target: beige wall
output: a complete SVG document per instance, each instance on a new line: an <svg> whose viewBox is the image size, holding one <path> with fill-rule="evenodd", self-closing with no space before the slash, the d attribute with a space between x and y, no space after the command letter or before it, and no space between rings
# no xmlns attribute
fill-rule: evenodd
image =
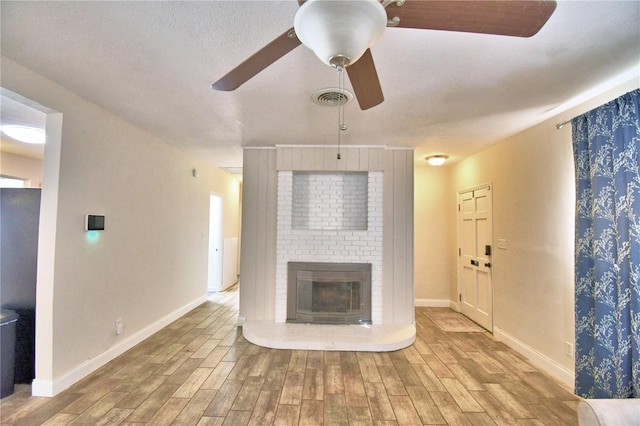
<svg viewBox="0 0 640 426"><path fill-rule="evenodd" d="M416 298L431 300L449 299L451 306L457 306L457 228L456 191L486 183L493 184L493 254L492 265L494 296L494 335L514 347L568 385L572 382L574 359L565 353L567 342L574 345L574 289L573 276L575 184L570 124L557 131L555 124L585 112L638 87L639 81L636 76L595 91L562 113L523 132L500 142L447 168L416 167ZM507 239L507 250L496 249L496 239ZM446 250L437 250L433 245L448 245ZM432 223L423 223L425 217Z"/></svg>
<svg viewBox="0 0 640 426"><path fill-rule="evenodd" d="M47 117L48 142L45 147L43 191L38 270L36 381L33 389L40 394L56 393L137 342L178 315L206 299L208 252L209 196L212 191L223 196L224 204L224 237L238 237L238 179L174 148L166 143L6 58L2 58L2 86L59 112ZM88 213L105 214L107 228L93 239L83 230L83 217ZM124 331L119 337L114 334L115 319L123 319ZM198 168L199 178L192 177L192 168Z"/></svg>
<svg viewBox="0 0 640 426"><path fill-rule="evenodd" d="M42 186L42 160L6 152L2 152L0 155L0 173L4 176L15 178L28 180L25 187L37 188Z"/></svg>
<svg viewBox="0 0 640 426"><path fill-rule="evenodd" d="M547 122L495 145L458 163L454 168L452 176L451 204L455 205L455 191L485 183L493 183L493 223L494 247L492 259L494 314L494 326L568 368L573 370L572 358L564 354L566 341L573 343L573 227L574 183L570 131L557 131L552 122ZM451 273L456 278L457 246L449 253L453 259ZM507 239L507 250L496 249L496 239ZM454 280L451 290L451 300L456 300L458 291ZM450 238L456 242L456 226ZM456 217L456 211L452 209L451 217Z"/></svg>
<svg viewBox="0 0 640 426"><path fill-rule="evenodd" d="M451 214L451 166L433 167L421 164L415 167L415 194L414 198L415 208L414 228L415 232L415 289L416 305L442 305L449 306L450 294L450 289L456 277L452 275L451 264L452 260L450 254L456 242L449 237L455 228L455 220Z"/></svg>

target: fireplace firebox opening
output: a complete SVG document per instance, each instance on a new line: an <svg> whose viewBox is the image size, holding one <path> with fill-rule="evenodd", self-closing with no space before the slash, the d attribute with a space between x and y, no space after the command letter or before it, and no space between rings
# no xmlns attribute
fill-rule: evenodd
<svg viewBox="0 0 640 426"><path fill-rule="evenodd" d="M371 324L371 263L332 263L310 262L288 262L287 313L287 322L302 323L333 324Z"/></svg>

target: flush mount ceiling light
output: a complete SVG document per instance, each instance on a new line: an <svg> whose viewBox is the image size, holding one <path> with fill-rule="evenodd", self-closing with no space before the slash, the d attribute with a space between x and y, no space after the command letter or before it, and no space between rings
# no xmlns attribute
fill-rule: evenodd
<svg viewBox="0 0 640 426"><path fill-rule="evenodd" d="M2 132L3 133L11 138L21 142L32 144L44 144L46 139L46 135L44 130L36 128L24 126L14 125L4 125L0 127Z"/></svg>
<svg viewBox="0 0 640 426"><path fill-rule="evenodd" d="M444 164L448 157L447 155L437 154L439 155L433 155L425 157L425 158L430 165L435 166L440 166Z"/></svg>
<svg viewBox="0 0 640 426"><path fill-rule="evenodd" d="M295 33L301 43L313 51L319 59L328 65L338 68L345 67L356 62L382 35L387 24L387 16L384 8L378 0L354 0L347 1L333 0L308 0L303 4L295 15L294 24Z"/></svg>

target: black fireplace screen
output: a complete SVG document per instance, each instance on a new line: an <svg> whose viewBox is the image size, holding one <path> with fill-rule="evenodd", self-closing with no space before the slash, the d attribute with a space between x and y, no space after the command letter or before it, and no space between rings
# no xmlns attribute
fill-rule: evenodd
<svg viewBox="0 0 640 426"><path fill-rule="evenodd" d="M348 324L369 323L371 319L371 264L355 264L333 263L290 262L288 270L288 309L287 322L323 323L343 323Z"/></svg>

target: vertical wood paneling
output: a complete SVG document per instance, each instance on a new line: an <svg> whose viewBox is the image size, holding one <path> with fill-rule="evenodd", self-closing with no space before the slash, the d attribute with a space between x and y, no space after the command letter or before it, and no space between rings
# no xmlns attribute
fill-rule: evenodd
<svg viewBox="0 0 640 426"><path fill-rule="evenodd" d="M312 154L310 160L312 166L311 170L318 171L322 171L324 168L325 148L312 148Z"/></svg>
<svg viewBox="0 0 640 426"><path fill-rule="evenodd" d="M382 316L383 323L392 323L394 316L394 260L394 205L396 201L394 196L393 151L384 151L384 154L380 160L383 167L383 265L383 282L382 297L383 301Z"/></svg>
<svg viewBox="0 0 640 426"><path fill-rule="evenodd" d="M407 226L406 233L406 262L405 266L406 274L406 282L405 287L407 290L404 312L403 323L413 323L415 318L415 309L407 309L408 306L414 307L415 299L414 266L414 172L414 150L405 151L406 158L405 181L405 191L407 197L406 208L406 221Z"/></svg>
<svg viewBox="0 0 640 426"><path fill-rule="evenodd" d="M302 162L303 151L301 149L297 148L292 148L292 165L291 170L300 170L300 169ZM280 169L278 170L282 170L284 169Z"/></svg>
<svg viewBox="0 0 640 426"><path fill-rule="evenodd" d="M257 237L254 243L256 247L257 256L256 263L256 274L253 278L254 282L252 285L256 299L253 319L263 319L265 314L264 293L264 286L259 282L265 275L268 259L267 252L268 246L267 242L268 236L268 227L266 209L271 194L268 193L268 183L267 179L268 173L268 164L266 160L268 150L258 150L259 157L258 164L258 210L254 219L257 224Z"/></svg>
<svg viewBox="0 0 640 426"><path fill-rule="evenodd" d="M382 152L381 164L384 172L383 196L384 200L383 214L384 218L383 239L383 306L383 323L407 324L413 322L413 313L406 307L414 305L413 276L413 152L409 150L391 150Z"/></svg>
<svg viewBox="0 0 640 426"><path fill-rule="evenodd" d="M408 307L405 303L407 291L406 269L407 255L406 245L407 237L407 225L405 221L407 213L406 172L406 151L392 150L393 158L394 215L393 228L393 251L394 275L393 279L394 287L394 312L393 323L402 323L404 312Z"/></svg>
<svg viewBox="0 0 640 426"><path fill-rule="evenodd" d="M277 150L277 161L276 170L309 171L378 171L382 170L380 155L386 151L381 148L357 148L341 147L341 159L337 161L337 147L313 147L307 148L295 147L289 148L280 146Z"/></svg>
<svg viewBox="0 0 640 426"><path fill-rule="evenodd" d="M337 160L337 148L322 148L322 170L327 171L336 171L338 168L338 163L345 161L343 160Z"/></svg>
<svg viewBox="0 0 640 426"><path fill-rule="evenodd" d="M294 148L288 148L278 148L276 152L277 158L277 170L291 170L293 163L293 154L295 150Z"/></svg>
<svg viewBox="0 0 640 426"><path fill-rule="evenodd" d="M311 171L316 170L314 167L314 157L316 153L316 148L309 148L309 153L301 151L299 161L298 163L293 165L293 170L307 170Z"/></svg>
<svg viewBox="0 0 640 426"><path fill-rule="evenodd" d="M252 317L255 307L255 283L257 259L256 245L255 242L258 237L257 225L256 218L258 210L258 185L259 179L258 175L259 169L258 164L258 151L254 150L245 150L243 154L242 232L241 240L240 272L242 283L240 291L239 316L247 318Z"/></svg>
<svg viewBox="0 0 640 426"><path fill-rule="evenodd" d="M266 161L268 166L266 179L268 196L265 214L267 218L266 224L267 226L265 234L267 238L266 244L267 250L265 253L266 262L264 274L260 279L264 281L258 285L264 285L264 297L261 302L265 304L265 308L263 320L275 320L276 261L277 243L277 190L278 184L277 179L276 152L269 149Z"/></svg>
<svg viewBox="0 0 640 426"><path fill-rule="evenodd" d="M361 148L357 150L358 156L358 170L361 171L369 171L369 155L368 153L369 149L365 148Z"/></svg>
<svg viewBox="0 0 640 426"><path fill-rule="evenodd" d="M386 150L378 149L368 149L368 170L383 170L384 166L382 156L388 155L388 152Z"/></svg>
<svg viewBox="0 0 640 426"><path fill-rule="evenodd" d="M357 171L361 169L359 165L360 161L360 150L355 148L344 149L344 154L341 161L339 163L339 170Z"/></svg>
<svg viewBox="0 0 640 426"><path fill-rule="evenodd" d="M276 151L269 149L259 149L257 150L245 150L243 165L243 194L241 264L241 290L240 315L248 319L274 319L275 281L276 216L277 187L276 170Z"/></svg>

